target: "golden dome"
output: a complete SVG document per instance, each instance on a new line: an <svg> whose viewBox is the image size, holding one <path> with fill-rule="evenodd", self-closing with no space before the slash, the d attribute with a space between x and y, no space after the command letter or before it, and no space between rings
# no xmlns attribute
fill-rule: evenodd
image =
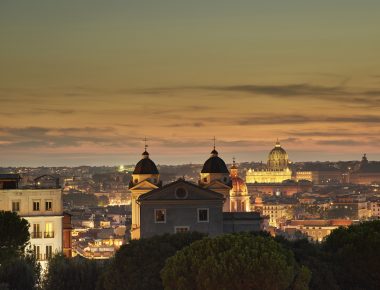
<svg viewBox="0 0 380 290"><path fill-rule="evenodd" d="M281 147L281 145L277 139L277 141L275 147L271 150L268 156L268 160L267 165L268 165L268 169L273 170L283 170L287 168L288 168L288 155L285 150Z"/></svg>

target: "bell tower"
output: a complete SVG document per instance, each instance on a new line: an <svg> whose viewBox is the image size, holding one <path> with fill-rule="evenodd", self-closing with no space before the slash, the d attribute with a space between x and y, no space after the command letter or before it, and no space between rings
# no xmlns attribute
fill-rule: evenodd
<svg viewBox="0 0 380 290"><path fill-rule="evenodd" d="M146 193L161 186L161 182L159 179L160 176L157 168L154 162L150 158L149 154L147 151L146 137L144 140L145 142L144 151L142 154L142 158L136 165L134 170L132 174L132 180L130 181L129 188L131 192L132 221L131 232L131 239L140 239L140 208L137 202L138 199L141 195Z"/></svg>

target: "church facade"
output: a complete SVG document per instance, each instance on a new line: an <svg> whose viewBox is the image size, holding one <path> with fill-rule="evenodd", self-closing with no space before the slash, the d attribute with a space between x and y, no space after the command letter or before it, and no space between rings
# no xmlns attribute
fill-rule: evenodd
<svg viewBox="0 0 380 290"><path fill-rule="evenodd" d="M270 151L268 156L268 160L266 165L259 169L248 169L246 176L246 183L250 184L257 183L282 183L283 181L292 179L292 172L289 166L288 154L286 152L281 146L280 142L277 141L274 148Z"/></svg>
<svg viewBox="0 0 380 290"><path fill-rule="evenodd" d="M225 233L244 231L259 231L264 229L265 219L255 212L249 212L250 208L248 192L245 183L237 174L237 168L234 163L230 173L225 163L219 156L214 147L209 158L205 162L201 171L198 184L188 182L183 179L162 186L158 170L155 164L150 158L149 153L145 150L142 155L142 159L136 164L129 187L132 195L132 215L131 238L136 239L144 238L165 233L175 233L191 231L197 231L213 236Z"/></svg>

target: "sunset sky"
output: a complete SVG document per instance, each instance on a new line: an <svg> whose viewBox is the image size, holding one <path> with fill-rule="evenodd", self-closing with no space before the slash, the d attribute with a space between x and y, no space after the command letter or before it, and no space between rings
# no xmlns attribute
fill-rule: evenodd
<svg viewBox="0 0 380 290"><path fill-rule="evenodd" d="M263 1L245 0L137 0L60 0L0 0L0 166L21 165L111 165L137 163L143 150L143 138L147 136L151 158L159 164L200 163L207 159L212 148L212 138L216 135L218 152L229 164L235 155L238 162L264 160L278 137L292 161L327 160L359 160L364 152L371 161L380 158L380 0Z"/></svg>

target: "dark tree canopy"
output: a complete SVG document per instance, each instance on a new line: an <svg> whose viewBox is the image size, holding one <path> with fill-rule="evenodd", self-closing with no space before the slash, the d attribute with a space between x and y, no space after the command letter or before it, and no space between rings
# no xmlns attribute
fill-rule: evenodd
<svg viewBox="0 0 380 290"><path fill-rule="evenodd" d="M331 233L323 244L323 250L329 255L329 259L336 279L341 289L355 290L364 289L369 290L376 289L380 289L380 221L363 222L358 225L353 225L347 228L339 228Z"/></svg>
<svg viewBox="0 0 380 290"><path fill-rule="evenodd" d="M203 234L192 232L194 233L183 233L171 235L167 234L146 239L132 240L129 244L122 246L117 253L108 270L102 278L101 284L99 288L109 290L115 289L142 290L156 290L163 289L162 282L160 276L160 272L164 266L166 258L173 256L179 250L195 241L204 238Z"/></svg>
<svg viewBox="0 0 380 290"><path fill-rule="evenodd" d="M19 290L34 290L39 289L40 281L40 277L41 267L36 261L33 256L28 255L24 257L13 258L0 266L0 289Z"/></svg>
<svg viewBox="0 0 380 290"><path fill-rule="evenodd" d="M67 258L61 254L55 256L49 261L48 270L43 284L45 290L65 290L69 289L84 290L95 290L99 278L105 267L105 263L102 261L90 260L80 257L76 257L71 259Z"/></svg>
<svg viewBox="0 0 380 290"><path fill-rule="evenodd" d="M4 261L12 258L21 256L23 254L24 250L28 243L30 237L29 230L29 223L24 219L19 217L16 213L7 211L0 211L0 261Z"/></svg>
<svg viewBox="0 0 380 290"><path fill-rule="evenodd" d="M178 252L172 257L168 259L161 275L165 289L171 290L204 289L212 290L257 289L263 290L296 289L308 289L310 274L306 267L300 267L296 262L291 251L284 248L272 238L247 234L234 234L211 238L207 238L196 242Z"/></svg>
<svg viewBox="0 0 380 290"><path fill-rule="evenodd" d="M297 240L293 241L289 241L282 237L276 237L275 240L293 252L297 262L305 266L310 270L312 274L311 279L309 284L309 288L313 290L327 289L332 290L341 290L338 286L333 273L331 270L331 266L329 262L328 255L321 250L321 245L319 244L311 243L306 239Z"/></svg>

